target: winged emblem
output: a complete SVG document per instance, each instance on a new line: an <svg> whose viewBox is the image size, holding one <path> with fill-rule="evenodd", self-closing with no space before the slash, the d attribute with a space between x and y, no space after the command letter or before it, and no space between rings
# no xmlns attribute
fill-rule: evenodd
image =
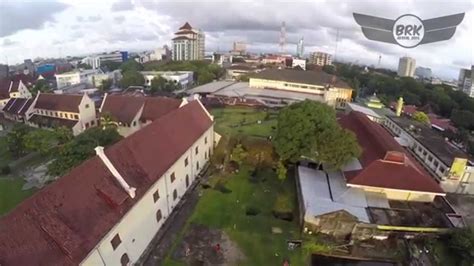
<svg viewBox="0 0 474 266"><path fill-rule="evenodd" d="M464 17L464 13L457 14L434 18L425 20L421 20L424 30L424 35L421 41L416 45L431 43L450 39L454 35L457 26L461 23ZM379 17L361 14L357 13L353 13L355 21L361 26L364 36L369 39L376 41L397 44L401 45L395 38L393 33L395 24L397 20L393 20Z"/></svg>

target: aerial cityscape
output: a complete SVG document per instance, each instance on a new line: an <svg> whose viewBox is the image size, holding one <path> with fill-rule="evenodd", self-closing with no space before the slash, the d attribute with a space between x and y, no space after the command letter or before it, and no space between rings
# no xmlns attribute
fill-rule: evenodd
<svg viewBox="0 0 474 266"><path fill-rule="evenodd" d="M88 1L56 0L37 1L0 1L0 266L21 265L286 265L461 265L474 265L474 16L474 4L471 0L443 1L323 1L268 2L260 1L152 1L132 0Z"/></svg>

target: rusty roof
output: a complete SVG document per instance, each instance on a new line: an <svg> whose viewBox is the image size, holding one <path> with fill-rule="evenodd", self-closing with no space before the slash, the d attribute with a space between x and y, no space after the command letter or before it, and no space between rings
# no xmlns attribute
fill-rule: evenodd
<svg viewBox="0 0 474 266"><path fill-rule="evenodd" d="M49 110L58 111L70 112L79 113L79 106L82 100L83 95L60 94L44 93L40 93L36 102L34 108Z"/></svg>
<svg viewBox="0 0 474 266"><path fill-rule="evenodd" d="M98 156L94 156L23 202L0 220L0 265L78 265L96 245L122 218L145 193L195 142L213 123L198 101L194 101L165 115L144 128L106 149L105 153L124 178L126 182L137 189L137 196L133 199L127 195Z"/></svg>

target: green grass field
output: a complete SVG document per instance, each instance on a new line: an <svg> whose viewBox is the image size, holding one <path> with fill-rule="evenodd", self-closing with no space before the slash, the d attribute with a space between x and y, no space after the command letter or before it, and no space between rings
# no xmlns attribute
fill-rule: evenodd
<svg viewBox="0 0 474 266"><path fill-rule="evenodd" d="M21 179L13 179L0 177L0 216L8 212L25 199L34 193L34 189L32 189L25 191L22 190L22 186L24 185L24 181Z"/></svg>
<svg viewBox="0 0 474 266"><path fill-rule="evenodd" d="M228 107L224 108L215 108L210 110L211 114L214 116L216 124L215 129L219 134L229 135L237 135L235 134L261 137L273 136L275 134L275 130L277 123L277 113L273 111L256 110L252 108L244 107ZM259 120L261 123L257 124Z"/></svg>
<svg viewBox="0 0 474 266"><path fill-rule="evenodd" d="M290 252L287 248L287 239L300 239L299 227L296 221L290 222L275 218L272 213L278 194L288 195L290 199L295 199L294 179L288 179L282 182L277 179L276 175L271 169L267 169L259 174L259 182L250 182L249 177L252 170L248 167L243 167L238 173L226 176L214 177L209 183L223 183L227 189L231 189L232 193L224 193L212 188L205 190L189 222L206 225L211 228L223 230L236 242L247 258L243 265L281 265L284 258L289 258L293 265L305 265L306 257L301 248ZM254 216L247 215L245 210L249 207L256 208L261 212ZM282 228L283 234L272 234L272 227ZM168 259L165 265L181 265L177 262ZM296 202L290 204L295 206Z"/></svg>
<svg viewBox="0 0 474 266"><path fill-rule="evenodd" d="M11 157L9 152L7 148L6 137L0 137L0 168L6 165L11 161Z"/></svg>

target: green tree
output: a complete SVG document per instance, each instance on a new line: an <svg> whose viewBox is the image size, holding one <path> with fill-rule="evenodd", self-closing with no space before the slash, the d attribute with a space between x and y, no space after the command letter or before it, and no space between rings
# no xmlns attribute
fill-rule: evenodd
<svg viewBox="0 0 474 266"><path fill-rule="evenodd" d="M14 125L12 129L8 132L6 136L7 148L13 158L18 158L25 154L27 150L26 146L25 145L25 138L31 129L27 126L24 124L19 123Z"/></svg>
<svg viewBox="0 0 474 266"><path fill-rule="evenodd" d="M57 137L54 131L46 130L38 129L40 130L33 130L27 133L24 138L24 145L26 149L33 151L39 152L43 154L48 154L56 146L57 142Z"/></svg>
<svg viewBox="0 0 474 266"><path fill-rule="evenodd" d="M108 61L104 61L106 62L101 62L101 66L107 67L108 69L108 70L112 71L116 70L120 68L122 63L118 62Z"/></svg>
<svg viewBox="0 0 474 266"><path fill-rule="evenodd" d="M282 182L287 178L287 169L284 164L280 159L277 164L277 166L276 170L278 179Z"/></svg>
<svg viewBox="0 0 474 266"><path fill-rule="evenodd" d="M247 153L243 147L242 144L237 144L233 149L231 155L231 160L234 161L240 165L241 165L247 156Z"/></svg>
<svg viewBox="0 0 474 266"><path fill-rule="evenodd" d="M145 68L141 64L134 60L128 60L126 61L120 65L120 70L121 68L122 72L134 71L135 72L141 71Z"/></svg>
<svg viewBox="0 0 474 266"><path fill-rule="evenodd" d="M469 111L461 110L453 110L451 116L451 120L456 127L463 128L471 130L474 130L474 113Z"/></svg>
<svg viewBox="0 0 474 266"><path fill-rule="evenodd" d="M101 86L100 84L99 89L103 92L107 92L111 87L113 83L113 80L111 79L104 79L103 81L102 79Z"/></svg>
<svg viewBox="0 0 474 266"><path fill-rule="evenodd" d="M210 72L206 70L201 70L203 71L198 71L197 76L198 74L198 80L197 78L198 84L205 84L211 82L215 79L215 75L214 75Z"/></svg>
<svg viewBox="0 0 474 266"><path fill-rule="evenodd" d="M123 76L121 80L120 81L120 86L123 88L127 88L130 86L143 86L145 82L145 80L142 74L137 71L136 71L130 70L132 71L127 71L123 73Z"/></svg>
<svg viewBox="0 0 474 266"><path fill-rule="evenodd" d="M104 130L108 128L116 129L118 128L118 124L116 119L109 113L108 112L102 114L100 119L102 127Z"/></svg>
<svg viewBox="0 0 474 266"><path fill-rule="evenodd" d="M76 166L85 160L91 157L95 154L94 148L98 146L108 146L120 140L121 138L116 129L110 128L103 129L98 127L93 127L88 129L66 144L60 149L54 161L48 165L48 174L55 176L59 176L64 174L72 168Z"/></svg>
<svg viewBox="0 0 474 266"><path fill-rule="evenodd" d="M62 145L72 140L74 136L73 135L71 129L68 128L64 126L58 126L60 127L55 127L54 130L55 135L58 145Z"/></svg>
<svg viewBox="0 0 474 266"><path fill-rule="evenodd" d="M278 115L277 130L274 142L276 151L283 161L297 162L303 156L307 156L311 154L313 145L315 145L316 136L327 130L336 126L336 118L334 110L330 107L324 104L307 100L301 102L292 104L282 109Z"/></svg>
<svg viewBox="0 0 474 266"><path fill-rule="evenodd" d="M44 79L40 79L39 81L38 79L32 89L30 91L34 97L35 96L36 96L38 92L47 92L51 90L50 86L49 88L48 82Z"/></svg>
<svg viewBox="0 0 474 266"><path fill-rule="evenodd" d="M330 107L324 104L307 100L286 107L280 111L278 118L277 131L274 142L275 148L281 160L295 163L303 157L311 159L318 162L327 164L331 167L338 168L345 164L351 159L360 155L360 149L353 134L342 129L337 123L334 110Z"/></svg>
<svg viewBox="0 0 474 266"><path fill-rule="evenodd" d="M417 121L426 124L430 124L430 120L428 116L423 112L419 111L415 111L417 112L414 112L412 118Z"/></svg>
<svg viewBox="0 0 474 266"><path fill-rule="evenodd" d="M151 84L150 90L153 94L155 92L162 91L164 90L166 85L168 82L166 79L161 76L156 76L152 79Z"/></svg>
<svg viewBox="0 0 474 266"><path fill-rule="evenodd" d="M459 257L461 261L461 265L469 266L474 264L474 230L473 226L462 229L455 229L451 234L448 243L448 247Z"/></svg>
<svg viewBox="0 0 474 266"><path fill-rule="evenodd" d="M336 67L333 65L324 65L322 68L323 71L329 74L333 74L332 75L336 74Z"/></svg>

